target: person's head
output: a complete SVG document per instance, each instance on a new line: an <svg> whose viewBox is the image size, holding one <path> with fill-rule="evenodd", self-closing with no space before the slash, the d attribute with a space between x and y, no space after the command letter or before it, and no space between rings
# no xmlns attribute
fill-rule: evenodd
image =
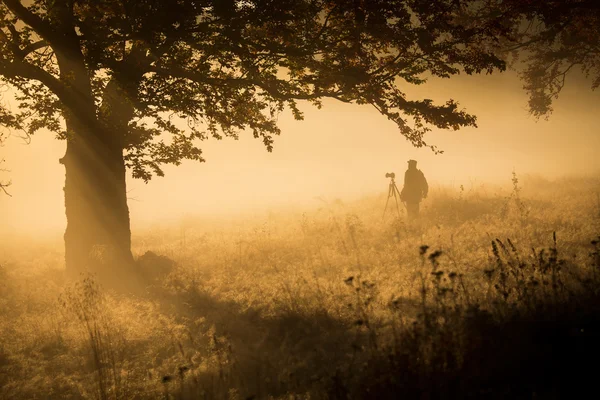
<svg viewBox="0 0 600 400"><path fill-rule="evenodd" d="M416 168L417 164L417 161L415 160L408 160L408 167L409 169Z"/></svg>

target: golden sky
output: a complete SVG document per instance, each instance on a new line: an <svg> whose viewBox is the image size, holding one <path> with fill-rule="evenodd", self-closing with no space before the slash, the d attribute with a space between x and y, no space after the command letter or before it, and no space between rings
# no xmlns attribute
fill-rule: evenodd
<svg viewBox="0 0 600 400"><path fill-rule="evenodd" d="M349 199L365 195L387 191L386 172L404 173L407 159L416 159L431 185L454 185L489 182L509 182L513 168L519 174L540 174L551 178L571 174L592 174L600 171L598 124L600 120L600 93L591 91L588 84L575 77L568 81L549 121L537 121L527 113L526 95L514 73L432 80L423 86L402 88L406 92L420 98L431 98L440 103L452 97L470 112L477 115L479 127L452 131L433 130L426 140L444 150L444 155L434 155L430 149L414 149L398 132L396 126L370 107L344 104L325 100L323 109L319 110L307 104L300 104L305 116L305 121L294 121L289 113L282 114L278 120L283 134L276 139L273 153L267 153L261 141L242 134L240 140L206 141L202 146L206 163L187 162L178 167L165 167L166 177L153 179L149 184L129 179L129 193L133 230L153 222L176 221L191 215L219 214L299 204L317 205L316 197ZM1 174L0 178L12 178L11 197L0 196L0 235L15 232L38 233L63 230L65 225L63 197L64 168L57 161L64 153L65 143L57 141L47 132L38 132L28 146L13 135L0 152L11 172Z"/></svg>

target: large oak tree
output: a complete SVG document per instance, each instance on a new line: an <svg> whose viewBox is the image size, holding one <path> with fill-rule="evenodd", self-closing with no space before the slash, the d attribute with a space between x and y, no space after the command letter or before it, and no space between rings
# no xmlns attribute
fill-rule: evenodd
<svg viewBox="0 0 600 400"><path fill-rule="evenodd" d="M0 80L10 85L20 105L16 109L0 108L1 123L10 129L26 130L30 135L43 128L67 141L67 151L61 160L66 172L64 191L68 226L65 235L67 269L75 271L88 266L99 255L120 265L131 262L129 215L125 187L127 168L135 177L148 181L153 174L162 175L162 164L179 164L183 159L202 160L199 142L210 137L236 136L245 131L262 140L270 152L274 135L278 135L277 114L288 107L299 120L303 117L297 102L302 99L319 107L324 98L374 106L381 114L397 124L400 132L415 146L429 146L423 135L433 126L444 129L475 125L475 117L460 109L453 100L437 105L430 99L408 99L402 87L424 83L429 76L448 77L462 72L475 73L504 69L504 63L494 55L488 43L497 33L494 24L481 23L463 27L460 17L475 1L468 0L31 0L0 0Z"/></svg>

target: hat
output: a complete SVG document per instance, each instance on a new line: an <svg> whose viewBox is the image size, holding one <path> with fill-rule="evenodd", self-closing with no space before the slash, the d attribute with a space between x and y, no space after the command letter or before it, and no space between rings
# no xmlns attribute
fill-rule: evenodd
<svg viewBox="0 0 600 400"><path fill-rule="evenodd" d="M410 159L412 160L408 160L408 164L417 164L417 161L415 160Z"/></svg>

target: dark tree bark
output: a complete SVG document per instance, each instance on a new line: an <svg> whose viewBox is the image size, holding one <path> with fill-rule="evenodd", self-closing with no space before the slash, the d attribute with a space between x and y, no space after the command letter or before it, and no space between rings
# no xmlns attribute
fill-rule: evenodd
<svg viewBox="0 0 600 400"><path fill-rule="evenodd" d="M67 269L71 274L92 269L97 272L99 266L109 274L113 268L126 268L134 261L130 250L131 240L130 221L126 195L126 172L123 156L123 151L117 136L123 133L99 128L91 128L77 124L70 124L69 129L73 136L68 142L66 154L62 161L65 166L66 177L65 184L65 208L67 219L67 228L65 234L65 256Z"/></svg>
<svg viewBox="0 0 600 400"><path fill-rule="evenodd" d="M105 89L101 107L97 113L92 95L86 96L88 84L84 79L75 81L80 102L75 110L68 110L67 129L69 135L66 154L61 160L65 167L66 178L64 187L67 224L65 235L65 254L66 268L71 275L89 270L104 275L118 275L128 269L132 264L130 219L126 193L126 169L123 155L127 124L133 113L133 107L125 100L125 96L114 81L110 82Z"/></svg>

